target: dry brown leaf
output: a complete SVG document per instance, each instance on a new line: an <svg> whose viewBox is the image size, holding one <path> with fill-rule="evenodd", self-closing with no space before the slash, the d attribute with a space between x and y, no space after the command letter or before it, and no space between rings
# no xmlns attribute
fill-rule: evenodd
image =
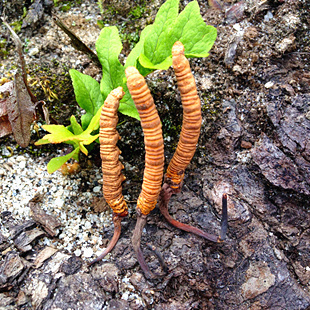
<svg viewBox="0 0 310 310"><path fill-rule="evenodd" d="M10 81L0 86L0 134L0 138L10 134L12 133L12 128L8 118L7 105L8 98L10 97L13 91L13 81Z"/></svg>
<svg viewBox="0 0 310 310"><path fill-rule="evenodd" d="M14 85L14 89L12 94L7 102L8 118L12 127L13 134L16 141L19 145L23 147L27 147L30 141L30 127L35 117L35 107L28 92L28 91L20 74L17 72L15 75Z"/></svg>

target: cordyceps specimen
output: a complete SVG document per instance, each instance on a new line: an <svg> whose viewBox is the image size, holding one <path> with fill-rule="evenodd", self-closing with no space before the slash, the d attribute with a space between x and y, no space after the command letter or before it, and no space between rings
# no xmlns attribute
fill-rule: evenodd
<svg viewBox="0 0 310 310"><path fill-rule="evenodd" d="M183 122L180 137L176 151L168 167L164 183L160 191L159 202L160 210L169 223L183 230L193 233L213 242L221 242L226 238L227 226L227 195L224 194L222 200L222 211L221 232L219 236L212 235L192 226L178 222L171 217L168 211L168 203L172 194L179 193L181 189L185 170L194 155L200 133L201 121L201 108L194 78L191 72L189 63L184 54L184 48L181 42L176 42L172 49L173 68L175 72L183 106ZM154 209L158 196L161 181L164 158L162 137L160 121L149 90L142 75L139 74L138 70L132 67L126 68L127 84L129 90L139 112L144 135L146 151L145 168L142 189L137 205L137 223L132 238L133 246L137 255L138 261L147 278L154 278L155 276L149 269L144 259L140 246L141 236L142 230L146 222L146 216L150 211ZM167 269L160 254L154 250L165 272Z"/></svg>
<svg viewBox="0 0 310 310"><path fill-rule="evenodd" d="M121 221L123 217L127 216L128 212L127 205L122 194L122 183L125 179L125 178L121 171L123 167L119 160L120 150L116 145L120 137L116 129L118 121L117 111L119 106L119 102L124 95L122 87L119 87L111 91L111 92L106 99L103 106L100 119L100 129L99 134L100 150L100 154L102 161L103 183L103 193L106 201L113 210L114 234L110 242L104 252L99 257L92 261L89 265L99 261L103 258L113 249L119 238L121 231Z"/></svg>
<svg viewBox="0 0 310 310"><path fill-rule="evenodd" d="M143 77L135 67L128 67L125 72L127 79L127 86L139 113L141 121L141 125L143 130L145 147L146 152L145 157L145 166L142 189L137 202L137 222L133 234L132 241L133 247L135 251L140 265L146 276L146 277L150 278L154 277L147 265L140 247L141 235L146 222L147 215L155 208L160 191L163 177L164 157L164 149L162 132L160 119L149 89ZM159 257L161 263L164 261Z"/></svg>
<svg viewBox="0 0 310 310"><path fill-rule="evenodd" d="M221 242L226 238L227 224L227 194L223 195L222 217L221 228L221 232L219 236L210 234L192 226L178 222L171 217L168 211L168 203L172 194L180 193L181 189L185 170L194 155L200 133L201 121L201 107L194 78L191 72L190 66L188 61L184 54L184 46L178 41L173 45L172 52L173 68L176 76L178 88L180 92L183 109L183 119L182 128L177 148L173 157L168 166L161 192L159 206L161 212L169 223L180 229L193 233L213 242Z"/></svg>
<svg viewBox="0 0 310 310"><path fill-rule="evenodd" d="M167 169L162 187L164 160L164 150L161 123L149 89L143 77L135 67L129 67L125 70L128 89L139 113L144 134L145 150L145 166L142 189L137 202L137 220L132 239L132 243L139 263L144 273L147 278L155 278L159 276L152 273L147 265L140 247L142 231L145 225L148 214L155 208L158 198L160 210L169 223L181 229L195 234L213 242L221 242L226 238L227 226L227 195L223 193L222 202L222 210L221 231L219 236L210 234L192 226L178 222L171 217L168 211L168 203L172 195L181 191L185 170L194 155L200 133L201 121L201 111L200 102L197 92L195 81L190 69L189 63L184 54L184 48L181 42L176 42L172 49L173 68L175 72L183 106L183 122L180 137L176 151ZM91 264L100 260L113 248L119 237L121 229L121 218L127 215L127 206L123 199L121 185L124 177L121 173L123 166L119 163L118 158L120 152L116 145L119 136L116 130L118 104L123 95L122 89L118 88L110 93L104 105L101 116L100 127L100 137L103 178L103 189L105 198L113 210L113 219L115 228L114 235L106 250L95 260ZM154 247L150 247L157 256L164 271L167 272L167 268L161 255Z"/></svg>

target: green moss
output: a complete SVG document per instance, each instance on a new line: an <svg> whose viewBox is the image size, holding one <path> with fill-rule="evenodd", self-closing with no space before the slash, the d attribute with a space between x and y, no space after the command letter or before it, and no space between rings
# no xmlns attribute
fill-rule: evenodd
<svg viewBox="0 0 310 310"><path fill-rule="evenodd" d="M142 20L149 9L146 5L146 1L138 1L141 3L130 9L132 10L127 14L131 17L125 20L124 19L120 20L117 16L121 16L117 8L111 5L107 6L103 6L103 1L99 0L98 2L101 12L103 19L97 21L97 25L102 29L107 24L111 26L116 25L119 31L120 37L123 43L127 42L129 45L129 49L132 49L139 40L139 35L141 28L139 25L139 19ZM153 2L151 0L148 5ZM133 18L136 22L132 22Z"/></svg>
<svg viewBox="0 0 310 310"><path fill-rule="evenodd" d="M69 119L71 115L77 115L78 107L75 101L72 83L66 66L63 66L63 70L62 74L54 74L51 69L59 66L59 62L55 59L49 63L42 66L34 65L33 67L29 67L29 75L32 79L30 82L32 92L38 100L44 100L52 118L65 125L69 125ZM54 95L58 96L55 99ZM43 86L46 90L44 92Z"/></svg>
<svg viewBox="0 0 310 310"><path fill-rule="evenodd" d="M11 23L10 25L16 33L20 32L22 24L22 19L18 21L16 21Z"/></svg>
<svg viewBox="0 0 310 310"><path fill-rule="evenodd" d="M135 44L139 41L139 31L137 30L134 32L128 32L126 28L121 28L120 31L120 37L122 42L126 42L125 41L129 43L131 50Z"/></svg>
<svg viewBox="0 0 310 310"><path fill-rule="evenodd" d="M218 116L221 111L221 105L220 98L218 98L215 96L211 97L207 94L203 94L202 97L201 103L202 105L202 112L206 114L217 116Z"/></svg>
<svg viewBox="0 0 310 310"><path fill-rule="evenodd" d="M97 24L101 30L102 29L104 28L104 22L101 20L97 20Z"/></svg>
<svg viewBox="0 0 310 310"><path fill-rule="evenodd" d="M104 0L98 0L98 6L100 10L100 12L102 15L104 11L103 7L103 4Z"/></svg>
<svg viewBox="0 0 310 310"><path fill-rule="evenodd" d="M54 6L56 7L60 7L60 9L62 12L66 12L70 10L73 4L78 5L79 5L83 2L81 0L71 1L55 0L54 1Z"/></svg>
<svg viewBox="0 0 310 310"><path fill-rule="evenodd" d="M65 4L61 7L61 10L62 12L66 12L70 10L71 8L71 4L69 3Z"/></svg>
<svg viewBox="0 0 310 310"><path fill-rule="evenodd" d="M23 7L23 14L22 18L26 17L27 13L27 11L26 7Z"/></svg>
<svg viewBox="0 0 310 310"><path fill-rule="evenodd" d="M137 5L139 6L137 6L134 8L132 8L129 14L133 16L133 17L137 19L142 17L144 13L145 9L144 7Z"/></svg>
<svg viewBox="0 0 310 310"><path fill-rule="evenodd" d="M116 8L110 5L108 6L107 7L104 12L106 14L108 14L112 16L119 15L119 11L115 9Z"/></svg>
<svg viewBox="0 0 310 310"><path fill-rule="evenodd" d="M8 52L10 51L6 50L7 40L3 38L4 39L0 39L0 56L4 58L6 56L10 53Z"/></svg>

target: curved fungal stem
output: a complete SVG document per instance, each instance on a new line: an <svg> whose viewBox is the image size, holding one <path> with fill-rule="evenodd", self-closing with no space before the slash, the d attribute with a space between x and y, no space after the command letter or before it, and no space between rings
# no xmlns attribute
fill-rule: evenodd
<svg viewBox="0 0 310 310"><path fill-rule="evenodd" d="M169 223L174 226L180 229L194 234L204 238L205 239L217 243L223 242L226 237L227 227L228 222L227 219L227 196L225 193L223 196L221 228L221 232L219 236L208 233L196 227L186 224L180 222L174 219L169 213L168 208L168 204L172 194L176 194L180 192L180 188L177 189L171 188L169 184L164 183L161 193L160 192L159 208L162 214ZM225 199L224 197L225 194Z"/></svg>
<svg viewBox="0 0 310 310"><path fill-rule="evenodd" d="M142 213L137 210L137 220L135 228L133 234L132 239L132 243L137 259L144 274L146 278L151 279L155 279L163 276L167 274L168 268L164 262L164 261L159 251L154 247L148 244L148 246L158 258L159 261L161 266L164 271L164 274L156 274L151 271L148 266L146 262L142 251L140 246L141 244L141 238L143 229L146 223L147 215L142 214Z"/></svg>
<svg viewBox="0 0 310 310"><path fill-rule="evenodd" d="M181 132L177 148L170 162L165 176L165 180L160 193L159 209L168 222L174 226L185 231L190 232L216 243L221 242L226 238L227 226L227 195L223 194L222 209L221 234L218 236L210 234L190 225L184 224L174 219L168 212L168 204L172 194L180 193L181 189L185 170L193 157L196 150L196 146L199 138L202 119L201 114L201 106L199 97L197 91L195 80L190 68L190 64L184 54L184 47L182 43L178 41L173 45L172 52L172 57L173 67L176 77L179 91L180 91L183 110L183 120Z"/></svg>
<svg viewBox="0 0 310 310"><path fill-rule="evenodd" d="M121 232L121 221L123 217L118 214L113 214L114 232L113 236L103 253L101 254L95 259L88 264L88 266L90 266L98 262L104 258L107 254L111 252L114 247L119 239Z"/></svg>
<svg viewBox="0 0 310 310"><path fill-rule="evenodd" d="M167 274L168 272L168 267L164 261L164 259L162 255L155 246L148 243L146 244L149 249L156 255L162 268L164 272L164 274Z"/></svg>

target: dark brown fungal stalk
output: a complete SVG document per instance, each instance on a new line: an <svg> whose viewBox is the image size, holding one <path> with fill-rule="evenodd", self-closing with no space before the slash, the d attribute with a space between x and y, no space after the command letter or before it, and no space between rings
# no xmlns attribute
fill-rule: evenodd
<svg viewBox="0 0 310 310"><path fill-rule="evenodd" d="M220 235L219 237L220 241L224 241L226 238L227 231L228 227L228 221L227 204L227 195L225 192L222 197L222 211L221 228Z"/></svg>
<svg viewBox="0 0 310 310"><path fill-rule="evenodd" d="M90 262L89 265L90 266L102 260L107 254L111 252L111 251L114 247L119 239L121 231L121 226L122 216L119 215L114 213L113 215L114 231L114 232L113 236L105 250L95 259Z"/></svg>

